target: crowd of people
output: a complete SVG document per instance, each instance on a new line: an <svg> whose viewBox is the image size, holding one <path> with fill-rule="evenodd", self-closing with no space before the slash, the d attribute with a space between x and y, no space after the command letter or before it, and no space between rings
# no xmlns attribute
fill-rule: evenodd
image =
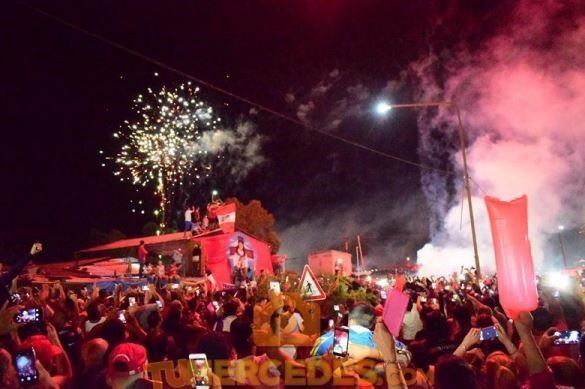
<svg viewBox="0 0 585 389"><path fill-rule="evenodd" d="M93 285L54 282L34 285L18 275L30 259L26 258L0 276L0 386L4 388L32 387L47 388L147 388L194 387L198 388L297 387L315 386L336 387L423 388L581 388L585 387L585 339L585 304L581 279L573 278L567 288L559 290L542 279L538 281L539 307L531 312L520 312L512 321L499 304L496 276L478 279L473 270L463 270L450 277L421 277L395 274L372 277L332 275L323 282L328 299L317 302L306 302L298 292L298 277L292 273L257 275L255 283L227 290L210 281L192 282L176 277L123 287L117 282L111 290ZM385 298L393 287L410 296L400 331L393 336L383 322ZM31 250L32 257L43 248L36 243Z"/></svg>

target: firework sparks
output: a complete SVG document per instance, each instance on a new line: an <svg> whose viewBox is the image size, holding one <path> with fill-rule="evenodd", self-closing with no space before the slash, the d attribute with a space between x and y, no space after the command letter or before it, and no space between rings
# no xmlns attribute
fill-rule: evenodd
<svg viewBox="0 0 585 389"><path fill-rule="evenodd" d="M198 179L209 174L212 168L212 159L220 157L219 153L212 155L200 141L204 133L217 131L221 119L215 116L212 108L198 97L199 88L188 82L171 90L164 87L158 92L148 88L147 93L139 96L133 101L136 120L132 121L126 120L119 130L112 135L122 142L122 147L113 159L117 167L113 175L119 176L121 181L129 181L134 185L149 186L154 188L154 193L160 200L160 212L155 211L155 215L160 215L161 227L165 227L170 200L177 189L184 184L184 179L194 177Z"/></svg>

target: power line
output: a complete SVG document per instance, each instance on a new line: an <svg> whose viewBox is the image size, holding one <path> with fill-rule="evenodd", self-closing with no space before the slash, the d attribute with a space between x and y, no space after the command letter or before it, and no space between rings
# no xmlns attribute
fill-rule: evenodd
<svg viewBox="0 0 585 389"><path fill-rule="evenodd" d="M267 112L282 119L336 140L369 152L413 166L426 170L430 170L443 173L450 173L450 171L426 165L391 154L379 150L341 136L316 127L283 113L218 86L158 60L114 41L108 38L88 30L64 19L31 5L18 1L15 2L21 6L55 21L74 30L141 59L207 87L220 93L229 96L234 99L245 103L260 110Z"/></svg>

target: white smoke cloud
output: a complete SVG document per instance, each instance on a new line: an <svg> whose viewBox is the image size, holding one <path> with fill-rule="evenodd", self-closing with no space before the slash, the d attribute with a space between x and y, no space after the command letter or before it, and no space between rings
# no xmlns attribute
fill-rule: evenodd
<svg viewBox="0 0 585 389"><path fill-rule="evenodd" d="M306 103L299 104L298 109L296 114L297 118L301 120L301 121L308 122L309 120L308 115L314 110L315 106L315 105L313 101L309 101Z"/></svg>
<svg viewBox="0 0 585 389"><path fill-rule="evenodd" d="M552 266L557 258L551 258L547 245L550 236L557 233L557 224L576 226L585 221L585 208L582 197L585 186L585 54L585 18L580 14L562 29L556 24L564 6L557 1L535 2L519 2L510 25L486 43L476 57L463 59L463 52L442 68L450 74L442 89L435 76L433 58L426 58L410 67L419 79L420 100L453 100L459 104L470 141L468 148L470 175L478 185L473 185L475 213L482 266L493 269L493 253L486 210L482 199L483 191L507 201L527 193L529 202L529 228L535 262L540 270ZM425 273L445 272L462 265L470 266L472 262L471 238L467 208L464 214L464 225L460 228L460 204L451 204L444 189L445 184L432 175L423 180L430 205L435 207L437 215L443 218L443 227L418 254ZM423 154L433 154L432 142L425 141L430 129L446 125L455 129L454 112L441 109L435 116L421 115L419 121ZM453 159L461 169L459 154L454 154Z"/></svg>
<svg viewBox="0 0 585 389"><path fill-rule="evenodd" d="M239 121L233 129L221 129L205 132L198 141L198 146L212 154L218 154L229 153L229 168L231 176L236 179L243 179L251 170L265 162L265 158L262 152L262 145L264 141L264 137L257 132L254 123L247 121Z"/></svg>
<svg viewBox="0 0 585 389"><path fill-rule="evenodd" d="M366 258L367 266L385 264L403 259L408 255L409 249L404 243L409 237L420 233L424 226L417 225L410 212L425 200L416 196L406 196L399 201L395 201L386 193L381 192L376 194L372 194L366 198L347 204L340 204L313 212L312 216L305 218L302 222L279 229L279 235L282 241L280 251L290 257L297 258L305 258L311 251L327 249L343 249L343 244L346 239L350 242L350 253L355 253L356 237L360 233L364 247L367 252ZM391 240L380 237L381 231L388 227L388 220L393 220L399 227L399 237L404 239ZM324 246L325 241L329 244L336 242L338 246Z"/></svg>

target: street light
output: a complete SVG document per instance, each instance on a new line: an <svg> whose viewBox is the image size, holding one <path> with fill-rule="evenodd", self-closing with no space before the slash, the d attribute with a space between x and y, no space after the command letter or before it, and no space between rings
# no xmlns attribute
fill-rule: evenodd
<svg viewBox="0 0 585 389"><path fill-rule="evenodd" d="M381 115L382 115L386 113L390 110L392 109L392 105L388 104L387 102L381 101L376 106L376 112Z"/></svg>
<svg viewBox="0 0 585 389"><path fill-rule="evenodd" d="M565 251L564 247L563 234L564 229L565 229L563 225L559 225L558 228L559 232L558 236L563 260L564 266L565 268L569 267L567 265L567 260Z"/></svg>
<svg viewBox="0 0 585 389"><path fill-rule="evenodd" d="M466 191L469 211L472 236L472 240L474 252L475 265L477 270L478 282L481 277L481 273L478 250L472 201L471 194L470 180L468 172L466 149L466 139L464 130L462 124L460 110L456 103L449 101L439 101L437 102L424 102L400 104L391 104L387 102L379 102L376 107L377 113L382 115L388 112L389 110L399 108L416 108L439 107L443 106L445 107L454 108L456 112L458 125L458 131L462 156L464 172L464 183Z"/></svg>

